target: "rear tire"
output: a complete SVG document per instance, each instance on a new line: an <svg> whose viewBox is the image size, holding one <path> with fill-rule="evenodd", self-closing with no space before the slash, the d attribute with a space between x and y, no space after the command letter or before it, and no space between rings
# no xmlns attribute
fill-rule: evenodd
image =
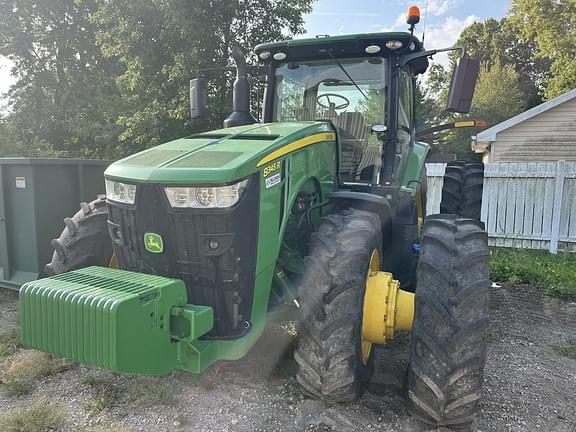
<svg viewBox="0 0 576 432"><path fill-rule="evenodd" d="M465 218L480 220L481 215L481 211L483 191L484 167L483 163L467 163L464 168L464 176L462 186L462 195L459 212L458 214Z"/></svg>
<svg viewBox="0 0 576 432"><path fill-rule="evenodd" d="M489 283L489 251L482 223L452 215L433 215L427 219L424 230L415 301L415 315L407 380L407 402L409 411L424 422L436 426L465 426L473 421L478 412L478 404L481 394L487 352Z"/></svg>
<svg viewBox="0 0 576 432"><path fill-rule="evenodd" d="M58 239L51 240L54 251L51 262L45 266L45 272L49 275L54 275L89 266L101 266L108 267L113 253L112 243L108 231L108 213L105 196L100 196L95 200L89 203L82 202L79 211L71 218L64 218L65 227Z"/></svg>
<svg viewBox="0 0 576 432"><path fill-rule="evenodd" d="M440 214L454 214L459 215L465 218L480 220L483 190L484 165L481 163L473 162L455 161L448 164L445 171L440 208Z"/></svg>
<svg viewBox="0 0 576 432"><path fill-rule="evenodd" d="M348 209L328 216L322 220L317 232L313 234L310 254L305 261L306 267L302 283L299 289L299 299L302 316L298 326L299 343L295 353L295 359L298 365L297 379L306 394L312 397L328 402L343 402L357 399L365 391L373 372L373 350L365 363L362 358L362 347L361 332L364 296L370 261L373 251L381 249L382 239L380 217L373 213L352 209Z"/></svg>
<svg viewBox="0 0 576 432"><path fill-rule="evenodd" d="M464 168L461 163L454 162L448 163L445 170L440 209L440 214L458 214L461 201L463 177L464 177Z"/></svg>

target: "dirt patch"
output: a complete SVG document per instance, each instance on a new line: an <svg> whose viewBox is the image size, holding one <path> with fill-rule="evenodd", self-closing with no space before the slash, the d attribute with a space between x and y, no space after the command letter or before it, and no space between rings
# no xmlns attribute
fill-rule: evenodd
<svg viewBox="0 0 576 432"><path fill-rule="evenodd" d="M346 405L330 406L304 398L294 378L294 362L290 359L295 340L286 330L276 325L271 325L248 356L239 361L218 363L201 376L178 372L159 378L124 376L84 366L77 366L41 380L32 394L18 397L9 397L0 393L0 412L10 412L29 405L34 401L48 399L62 403L67 419L62 431L100 430L163 431L391 431L422 432L430 429L407 416L401 388L407 361L408 337L401 338L392 346L379 350L376 374L369 391L358 402ZM531 286L493 288L491 304L492 327L481 414L472 427L472 431L524 431L531 430L576 431L576 360L560 354L558 347L573 344L576 340L576 304L551 300ZM17 326L17 301L14 293L0 291L0 331ZM115 396L114 403L103 403L98 410L90 409L102 396L104 389Z"/></svg>

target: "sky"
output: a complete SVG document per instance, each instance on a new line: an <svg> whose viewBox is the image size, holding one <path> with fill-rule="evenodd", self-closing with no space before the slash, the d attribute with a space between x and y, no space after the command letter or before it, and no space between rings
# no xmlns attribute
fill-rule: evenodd
<svg viewBox="0 0 576 432"><path fill-rule="evenodd" d="M352 33L361 33L385 31L407 31L405 17L408 7L415 4L421 7L422 19L415 32L420 38L426 21L425 45L428 49L452 46L464 28L476 21L482 21L490 17L499 19L506 15L509 5L509 0L428 0L427 15L425 18L426 0L405 1L401 0L316 0L313 5L313 12L305 17L305 26L307 33L302 37L310 37L327 34L332 35ZM13 82L10 72L10 61L0 57L0 111L3 99L1 95L5 93ZM447 56L443 54L435 57L434 60L443 64L447 64Z"/></svg>
<svg viewBox="0 0 576 432"><path fill-rule="evenodd" d="M406 14L409 6L416 5L421 8L422 19L416 30L416 34L420 39L425 26L425 45L427 49L448 47L454 44L462 30L476 21L482 21L491 17L499 19L507 14L510 0L428 0L427 15L425 18L426 0L405 1L401 0L317 0L314 4L312 13L305 18L305 26L307 33L304 37L311 37L324 34L334 35L338 34L363 33L386 31L407 31L408 26L405 22ZM444 54L435 56L434 60L446 65L448 57Z"/></svg>

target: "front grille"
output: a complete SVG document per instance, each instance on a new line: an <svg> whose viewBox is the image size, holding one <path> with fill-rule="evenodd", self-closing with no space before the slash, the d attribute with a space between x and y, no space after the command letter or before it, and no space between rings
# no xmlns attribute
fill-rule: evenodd
<svg viewBox="0 0 576 432"><path fill-rule="evenodd" d="M138 185L135 206L130 206L109 202L109 228L120 269L181 279L186 283L188 303L211 306L214 310L214 329L205 337L210 338L234 338L243 335L249 326L254 287L259 206L259 190L258 177L253 175L238 204L228 209L174 209L170 207L161 185ZM144 233L156 233L162 237L164 246L163 253L150 253L144 247Z"/></svg>

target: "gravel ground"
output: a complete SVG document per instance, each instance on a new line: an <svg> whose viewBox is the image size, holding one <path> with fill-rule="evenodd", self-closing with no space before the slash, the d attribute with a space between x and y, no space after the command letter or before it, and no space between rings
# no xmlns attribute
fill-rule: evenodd
<svg viewBox="0 0 576 432"><path fill-rule="evenodd" d="M113 425L111 431L123 426L132 431L391 431L422 432L430 429L408 416L399 390L406 365L408 344L403 340L377 353L377 372L370 389L358 402L339 406L324 406L320 403L303 397L293 376L294 364L289 355L293 339L279 326L271 325L249 355L241 361L217 364L201 376L178 372L156 379L127 377L84 366L76 366L42 381L31 395L11 398L0 394L0 413L29 404L33 400L43 399L58 400L64 405L68 419L64 431L80 431L95 425ZM472 427L472 431L576 431L576 361L558 355L554 348L568 342L576 342L576 303L558 302L544 297L539 290L529 286L493 288L491 301L492 327L481 414ZM102 378L121 393L135 382L143 383L152 394L148 403L123 401L96 414L85 409L95 396L95 388L86 383L87 375ZM0 290L0 332L17 325L17 299L15 293ZM168 394L166 404L157 404L158 395Z"/></svg>

